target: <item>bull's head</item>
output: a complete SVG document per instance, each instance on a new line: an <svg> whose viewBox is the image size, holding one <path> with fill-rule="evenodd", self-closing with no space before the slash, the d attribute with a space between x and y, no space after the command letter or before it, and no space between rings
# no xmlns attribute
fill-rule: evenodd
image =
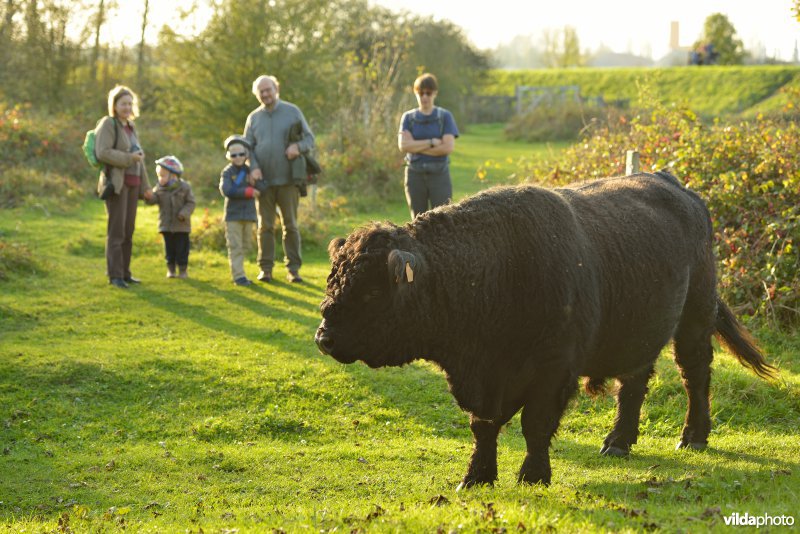
<svg viewBox="0 0 800 534"><path fill-rule="evenodd" d="M416 357L414 324L424 319L413 313L422 262L419 257L408 249L409 238L405 231L392 225L376 225L356 232L346 239L333 239L328 248L332 264L325 298L321 305L323 319L316 333L315 339L320 351L344 363L361 360L373 367L406 364Z"/></svg>

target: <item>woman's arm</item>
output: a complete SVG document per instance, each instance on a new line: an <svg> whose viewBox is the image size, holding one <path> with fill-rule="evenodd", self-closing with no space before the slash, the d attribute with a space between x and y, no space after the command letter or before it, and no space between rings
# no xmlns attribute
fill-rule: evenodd
<svg viewBox="0 0 800 534"><path fill-rule="evenodd" d="M116 120L111 117L105 117L101 122L96 131L96 139L95 150L98 161L116 167L126 168L131 166L136 160L135 154L114 147L115 141L115 136L125 135L125 132L116 132Z"/></svg>
<svg viewBox="0 0 800 534"><path fill-rule="evenodd" d="M445 156L450 154L454 150L455 142L455 137L451 134L444 134L443 139L436 139L436 141L440 141L432 148L428 148L420 153L432 156Z"/></svg>
<svg viewBox="0 0 800 534"><path fill-rule="evenodd" d="M140 198L144 198L145 200L149 200L149 196L152 195L151 188L148 175L146 166L142 163L140 166L141 170L141 177L140 190ZM143 152L140 152L141 159L139 160L143 162L144 158Z"/></svg>
<svg viewBox="0 0 800 534"><path fill-rule="evenodd" d="M160 186L156 185L152 189L148 188L142 195L144 199L146 204L150 205L154 205L159 203L161 192Z"/></svg>
<svg viewBox="0 0 800 534"><path fill-rule="evenodd" d="M419 153L431 155L441 155L439 154L433 154L428 150L435 150L435 148L442 144L443 140L438 138L415 140L408 130L403 130L398 136L398 146L400 151L408 153Z"/></svg>

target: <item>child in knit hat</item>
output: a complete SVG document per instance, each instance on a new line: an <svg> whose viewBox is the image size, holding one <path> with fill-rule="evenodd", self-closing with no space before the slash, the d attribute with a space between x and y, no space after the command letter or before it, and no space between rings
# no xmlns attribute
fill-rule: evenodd
<svg viewBox="0 0 800 534"><path fill-rule="evenodd" d="M188 278L188 260L190 247L191 215L195 207L195 201L190 183L182 179L183 165L175 155L169 155L156 160L156 170L158 177L158 184L153 188L151 198L145 201L149 204L159 204L159 231L162 235L164 240L168 278Z"/></svg>

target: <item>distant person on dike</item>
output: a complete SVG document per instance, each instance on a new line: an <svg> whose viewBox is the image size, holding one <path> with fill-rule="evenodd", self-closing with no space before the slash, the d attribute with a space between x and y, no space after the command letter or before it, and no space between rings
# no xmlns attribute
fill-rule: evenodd
<svg viewBox="0 0 800 534"><path fill-rule="evenodd" d="M306 183L305 156L314 147L314 137L301 110L295 105L279 99L280 85L276 77L261 75L253 83L252 91L262 104L247 116L243 135L251 147L250 161L251 173L256 183L262 179L265 187L259 187L261 194L257 199L258 217L258 262L261 270L257 278L261 282L271 282L275 256L274 225L277 205L283 229L282 238L284 253L284 262L288 271L287 277L290 282L299 283L303 281L299 273L302 264L301 251L301 239L297 221L300 190ZM291 132L298 132L299 141L289 141ZM292 172L298 166L302 172Z"/></svg>
<svg viewBox="0 0 800 534"><path fill-rule="evenodd" d="M100 177L98 192L109 182L113 187L113 192L104 198L108 217L106 243L107 274L112 285L124 289L141 281L132 276L130 269L132 242L139 199L149 199L151 194L147 172L143 163L145 156L141 148L133 120L138 116L138 98L132 90L124 86L116 86L108 93L108 116L100 120L96 128L95 154L98 160L106 165Z"/></svg>
<svg viewBox="0 0 800 534"><path fill-rule="evenodd" d="M223 142L229 163L221 172L219 187L220 192L225 198L224 205L225 219L225 234L229 261L233 282L239 286L250 286L253 282L246 277L244 269L244 259L250 248L253 228L257 218L256 200L260 195L260 188L267 187L264 180L257 181L252 178L250 169L246 162L249 153L250 145L244 137L237 135L231 135Z"/></svg>
<svg viewBox="0 0 800 534"><path fill-rule="evenodd" d="M149 204L159 204L159 231L163 236L167 269L167 278L188 278L188 261L190 249L191 216L196 204L190 184L182 178L184 170L183 165L176 156L169 155L156 160L156 171L159 179L157 185L153 188L151 198L145 201Z"/></svg>
<svg viewBox="0 0 800 534"><path fill-rule="evenodd" d="M454 119L449 110L433 105L438 92L438 82L434 74L424 73L415 80L413 87L419 107L405 112L401 118L398 144L400 151L405 153L405 192L412 219L429 209L450 203L452 197L452 184L449 169L449 155L455 147L455 139L460 135Z"/></svg>

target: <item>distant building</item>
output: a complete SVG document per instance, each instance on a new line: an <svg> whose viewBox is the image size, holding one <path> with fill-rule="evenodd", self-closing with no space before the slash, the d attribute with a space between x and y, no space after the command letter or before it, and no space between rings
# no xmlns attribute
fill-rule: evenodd
<svg viewBox="0 0 800 534"><path fill-rule="evenodd" d="M690 61L691 46L680 46L679 21L671 21L670 26L670 39L669 43L670 51L662 58L655 62L655 65L659 67L682 66L688 65Z"/></svg>

